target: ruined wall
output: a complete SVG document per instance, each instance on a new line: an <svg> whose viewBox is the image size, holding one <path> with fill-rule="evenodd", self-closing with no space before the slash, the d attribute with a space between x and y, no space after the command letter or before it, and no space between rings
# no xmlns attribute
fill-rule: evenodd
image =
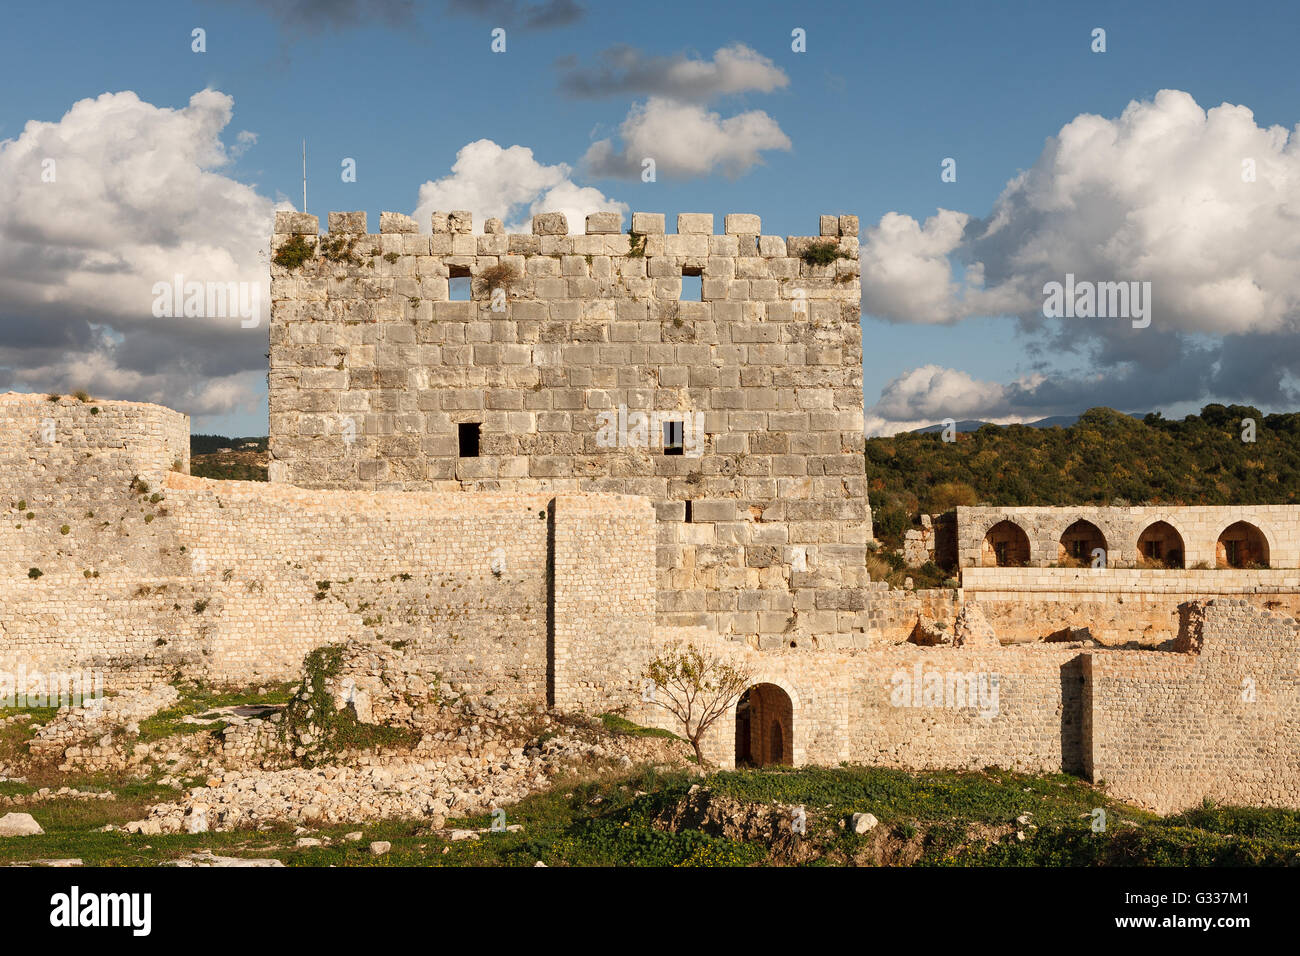
<svg viewBox="0 0 1300 956"><path fill-rule="evenodd" d="M1217 600L1189 611L1187 640L1199 654L1175 655L1115 652L1087 654L1086 772L1116 796L1165 812L1193 807L1206 798L1234 805L1300 807L1300 622L1250 606L1243 600Z"/></svg>
<svg viewBox="0 0 1300 956"><path fill-rule="evenodd" d="M962 571L964 600L977 601L1002 642L1037 641L1066 629L1087 628L1093 638L1108 646L1135 642L1154 647L1176 638L1179 626L1178 606L1189 600L1239 596L1258 606L1300 616L1300 570L1159 570L1068 568L967 568Z"/></svg>
<svg viewBox="0 0 1300 956"><path fill-rule="evenodd" d="M528 703L547 703L552 566L557 562L565 626L580 634L602 635L599 653L615 661L622 645L644 640L653 619L652 511L645 501L598 495L524 496L316 491L252 482L212 481L171 473L154 508L168 512L140 528L148 543L136 565L104 567L97 575L74 569L81 555L68 555L70 567L29 578L26 568L36 560L50 564L52 540L67 540L56 531L11 558L12 569L0 580L0 672L103 670L110 688L140 686L181 674L222 683L295 678L308 650L356 636L380 638L400 645L425 667L472 696L490 693ZM602 605L577 588L594 589L598 582L618 603ZM559 534L554 529L556 513L582 516ZM122 491L119 511L135 511L140 496ZM584 663L592 653L583 649L573 659ZM96 547L112 549L116 533ZM69 510L85 503L69 498Z"/></svg>
<svg viewBox="0 0 1300 956"><path fill-rule="evenodd" d="M1030 543L1029 566L1044 567L1059 562L1059 540L1069 526L1080 519L1093 523L1104 535L1109 567L1133 567L1139 564L1138 541L1143 531L1157 522L1166 522L1176 530L1184 547L1183 567L1194 570L1199 564L1212 569L1222 562L1223 554L1216 546L1221 532L1241 520L1256 526L1266 539L1269 553L1267 564L1273 568L1300 568L1300 505L1252 505L1248 506L1030 507L957 507L959 565L963 570L981 565L981 546L989 528L1006 519L1023 529Z"/></svg>
<svg viewBox="0 0 1300 956"><path fill-rule="evenodd" d="M173 468L189 471L189 417L164 407L140 403L62 398L52 402L45 395L9 393L0 396L0 472L4 477L4 497L0 499L0 575L26 575L31 568L48 573L140 566L156 562L158 527L151 527L160 502L149 500Z"/></svg>
<svg viewBox="0 0 1300 956"><path fill-rule="evenodd" d="M662 633L658 641L690 640L751 669L751 684L780 686L791 702L794 764L850 761L912 769L1007 767L1028 771L1077 773L1103 784L1113 796L1162 812L1182 810L1209 798L1226 804L1300 807L1300 622L1235 599L1184 604L1182 629L1173 651L1094 650L1078 643L992 648L894 646L838 653L760 652L697 632ZM735 763L735 708L706 734L705 755L725 767ZM647 724L677 729L661 708L636 701L628 711Z"/></svg>
<svg viewBox="0 0 1300 956"><path fill-rule="evenodd" d="M101 487L115 488L137 475L157 485L170 470L189 471L189 417L160 405L92 399L83 402L75 398L13 392L0 394L0 468L14 483L30 483L37 491L62 485L84 494Z"/></svg>
<svg viewBox="0 0 1300 956"><path fill-rule="evenodd" d="M857 217L822 216L819 238L763 236L757 215L729 215L717 236L712 215L681 214L675 234L666 234L663 215L636 213L626 234L616 213L589 216L586 235L570 236L563 215L536 215L533 235L505 235L495 220L474 236L467 213L433 214L432 235L420 235L410 218L385 212L378 235L366 233L365 213L330 213L330 235L320 238L315 216L278 214L274 248L300 242L318 253L297 268L272 265L270 420L272 480L316 488L467 490L516 494L587 491L645 495L657 505L658 618L663 624L698 625L774 647L789 634L862 634L865 543L871 535L863 454ZM685 454L667 455L658 428L638 430L634 415L656 412L687 425ZM459 425L480 425L479 456L460 457ZM833 248L839 257L824 265L812 265L800 256L816 242ZM448 300L457 276L473 277L473 301ZM681 301L684 274L700 276L702 301ZM516 276L494 297L490 277L504 266ZM703 427L698 444L689 428L699 415Z"/></svg>

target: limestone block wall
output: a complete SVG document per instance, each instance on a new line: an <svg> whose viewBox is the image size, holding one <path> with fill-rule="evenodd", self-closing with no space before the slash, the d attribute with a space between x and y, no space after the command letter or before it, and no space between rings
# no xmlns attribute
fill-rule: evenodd
<svg viewBox="0 0 1300 956"><path fill-rule="evenodd" d="M1173 526L1183 544L1185 568L1215 567L1223 561L1223 551L1217 546L1221 533L1241 520L1257 528L1267 543L1269 568L1300 568L1300 505L1251 505L1247 506L1029 507L957 507L959 567L964 570L989 563L989 552L981 546L990 529L1004 520L1016 524L1029 539L1029 566L1044 567L1058 562L1058 544L1066 529L1080 519L1093 523L1103 534L1110 567L1133 567L1139 563L1138 540L1144 530L1161 521Z"/></svg>
<svg viewBox="0 0 1300 956"><path fill-rule="evenodd" d="M655 641L665 646L686 640L751 669L752 684L778 687L790 702L793 764L833 764L844 760L911 769L1007 767L1029 771L1081 773L1118 797L1164 813L1187 808L1207 797L1223 803L1300 808L1300 622L1238 599L1184 604L1181 631L1171 651L1092 650L1077 644L982 648L896 646L816 654L794 651L761 652L712 637L700 629L663 629ZM737 750L735 706L705 736L706 757L723 766L733 766ZM664 710L640 701L628 711L645 724L679 730Z"/></svg>
<svg viewBox="0 0 1300 956"><path fill-rule="evenodd" d="M964 600L978 603L1003 643L1040 640L1068 628L1088 628L1093 638L1110 646L1133 642L1156 647L1173 640L1179 632L1179 606L1188 600L1238 596L1258 606L1300 616L1300 569L1238 570L1161 570L1069 568L973 568L962 570Z"/></svg>
<svg viewBox="0 0 1300 956"><path fill-rule="evenodd" d="M1093 780L1104 781L1109 792L1166 813L1198 805L1203 798L1239 805L1300 807L1300 622L1250 605L1246 601L1221 599L1189 612L1189 644L1200 653L1181 655L1111 652L1086 654L1085 769Z"/></svg>
<svg viewBox="0 0 1300 956"><path fill-rule="evenodd" d="M138 475L156 485L173 469L189 472L189 418L184 414L153 404L92 399L84 402L75 398L11 392L0 394L0 468L13 479L64 485L88 493L99 487L117 487L117 483ZM78 467L75 475L66 472L69 467Z"/></svg>
<svg viewBox="0 0 1300 956"><path fill-rule="evenodd" d="M1036 771L1083 770L1081 649L1064 645L998 649L930 648L905 645L839 652L759 651L715 638L698 629L660 629L655 646L669 646L688 641L718 656L750 667L753 684L777 685L789 698L793 712L793 763L831 764L850 761L912 769L1002 766ZM704 747L707 758L722 766L735 766L735 706L707 733ZM681 731L663 709L649 702L635 701L628 711L647 725Z"/></svg>
<svg viewBox="0 0 1300 956"><path fill-rule="evenodd" d="M950 631L962 604L963 596L960 589L944 588L930 588L915 590L891 589L886 582L872 582L867 597L869 639L860 646L869 647L876 643L899 643L907 641L911 636L919 619L947 624Z"/></svg>
<svg viewBox="0 0 1300 956"><path fill-rule="evenodd" d="M317 646L367 635L393 643L462 692L545 705L551 685L552 601L560 600L561 637L601 638L565 656L575 667L562 687L602 688L597 659L622 678L619 656L643 641L653 618L653 512L646 501L599 495L538 496L319 491L249 482L212 481L170 472L163 487L168 514L148 524L148 544L134 566L106 567L97 575L67 568L32 577L16 571L0 577L0 671L28 673L101 669L110 688L140 686L181 674L221 683L295 678L304 655ZM34 538L27 542L46 555L50 545ZM29 550L14 561L21 568L34 558Z"/></svg>
<svg viewBox="0 0 1300 956"><path fill-rule="evenodd" d="M294 268L273 264L270 383L271 480L312 488L473 491L518 494L577 491L645 495L657 507L657 615L662 625L702 625L757 644L791 634L860 634L866 629L864 546L871 534L863 452L857 217L822 216L818 237L763 236L758 216L728 215L719 234L710 215L682 214L670 235L661 214L635 213L627 233L616 214L588 216L585 235L572 235L558 213L535 216L532 235L506 235L493 219L475 236L467 213L434 214L428 236L409 218L385 212L379 234L368 234L364 213L331 213L329 235L320 236L315 216L277 215L273 248L302 247L315 254ZM663 426L681 424L683 454L666 454ZM818 266L802 255L818 244L837 258ZM700 301L682 300L683 280L700 282ZM463 428L477 426L477 455L469 457ZM469 301L451 301L456 285L470 283Z"/></svg>
<svg viewBox="0 0 1300 956"><path fill-rule="evenodd" d="M155 494L172 468L189 471L188 416L159 406L139 403L62 398L52 401L45 395L7 393L0 396L0 472L4 477L4 493L0 500L0 578L26 574L33 566L44 573L129 566L152 561L157 548L153 540L162 525L150 527L158 509L148 495L132 494L132 483Z"/></svg>
<svg viewBox="0 0 1300 956"><path fill-rule="evenodd" d="M649 501L642 498L604 495L594 498L579 496L558 496L554 501L553 554L552 681L551 702L562 709L603 713L639 696L641 667L649 655L655 627L655 516Z"/></svg>

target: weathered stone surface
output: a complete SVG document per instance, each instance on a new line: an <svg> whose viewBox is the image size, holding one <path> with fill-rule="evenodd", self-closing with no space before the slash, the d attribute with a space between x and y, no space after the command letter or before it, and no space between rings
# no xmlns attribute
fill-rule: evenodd
<svg viewBox="0 0 1300 956"><path fill-rule="evenodd" d="M316 236L319 232L319 220L317 216L293 211L277 211L275 215L275 225L274 230L276 235L307 235Z"/></svg>
<svg viewBox="0 0 1300 956"><path fill-rule="evenodd" d="M384 234L399 234L418 233L418 223L411 217L403 214L385 211L380 214L380 231Z"/></svg>
<svg viewBox="0 0 1300 956"><path fill-rule="evenodd" d="M659 213L633 212L632 217L631 231L643 235L664 235L666 230L665 214Z"/></svg>
<svg viewBox="0 0 1300 956"><path fill-rule="evenodd" d="M868 812L856 812L851 815L850 825L854 833L859 835L867 833L876 827L880 821L872 814Z"/></svg>
<svg viewBox="0 0 1300 956"><path fill-rule="evenodd" d="M0 837L16 837L38 835L45 833L43 829L29 813L11 812L0 818Z"/></svg>
<svg viewBox="0 0 1300 956"><path fill-rule="evenodd" d="M617 212L599 212L586 215L586 231L587 235L602 234L619 234L622 230L622 215Z"/></svg>
<svg viewBox="0 0 1300 956"><path fill-rule="evenodd" d="M532 222L532 230L535 235L546 236L566 236L568 232L568 224L565 214L556 212L540 213L534 216Z"/></svg>
<svg viewBox="0 0 1300 956"><path fill-rule="evenodd" d="M758 235L761 231L761 217L753 214L726 214L724 222L724 232L729 235Z"/></svg>
<svg viewBox="0 0 1300 956"><path fill-rule="evenodd" d="M365 211L354 211L352 212L330 212L328 216L328 232L336 234L357 234L364 235L367 231L366 222L367 216Z"/></svg>
<svg viewBox="0 0 1300 956"><path fill-rule="evenodd" d="M680 213L677 218L677 231L678 235L695 234L711 235L713 231L713 215L697 213Z"/></svg>

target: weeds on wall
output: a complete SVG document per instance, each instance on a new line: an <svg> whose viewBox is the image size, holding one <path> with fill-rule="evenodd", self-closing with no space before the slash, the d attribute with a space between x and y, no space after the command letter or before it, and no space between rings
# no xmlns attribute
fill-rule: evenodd
<svg viewBox="0 0 1300 956"><path fill-rule="evenodd" d="M293 235L283 242L272 257L272 262L279 267L291 270L299 268L306 262L315 256L315 250L302 235Z"/></svg>

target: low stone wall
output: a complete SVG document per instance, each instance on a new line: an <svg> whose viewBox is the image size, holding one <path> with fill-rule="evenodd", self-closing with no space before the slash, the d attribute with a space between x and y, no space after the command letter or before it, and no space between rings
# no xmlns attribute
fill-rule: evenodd
<svg viewBox="0 0 1300 956"><path fill-rule="evenodd" d="M1300 808L1300 621L1253 607L1243 600L1217 600L1189 614L1187 641L1200 652L1186 655L1108 652L1085 655L1085 772L1115 795L1164 813L1198 805L1205 798L1236 805Z"/></svg>
<svg viewBox="0 0 1300 956"><path fill-rule="evenodd" d="M1174 639L1179 630L1178 606L1186 601L1239 596L1262 608L1300 614L1300 570L1170 570L1039 568L964 568L962 574L964 600L977 601L1003 643L1039 640L1066 629L1087 627L1093 638L1108 646L1134 642L1146 646L1158 646Z"/></svg>
<svg viewBox="0 0 1300 956"><path fill-rule="evenodd" d="M752 670L752 684L775 684L790 698L793 712L793 758L794 764L850 761L912 769L999 766L1046 772L1083 769L1080 647L1063 645L1022 648L925 648L908 644L839 653L761 652L726 641L710 641L704 634L661 634L662 642L689 640ZM735 766L735 707L710 730L705 742L706 757L722 766ZM636 718L658 727L679 730L661 707L639 700L633 707Z"/></svg>
<svg viewBox="0 0 1300 956"><path fill-rule="evenodd" d="M1062 771L1086 775L1117 797L1164 813L1184 809L1207 797L1228 804L1300 807L1300 622L1236 599L1184 605L1183 627L1171 651L1098 650L1081 643L991 648L892 646L840 653L762 652L697 631L660 634L662 643L687 640L751 671L751 687L774 684L789 701L790 716L779 733L793 737L790 755L795 764L849 761L911 769L975 769L998 766L1045 773ZM733 766L737 751L735 706L705 735L705 756L723 766ZM643 723L680 731L664 709L640 700L629 709Z"/></svg>

